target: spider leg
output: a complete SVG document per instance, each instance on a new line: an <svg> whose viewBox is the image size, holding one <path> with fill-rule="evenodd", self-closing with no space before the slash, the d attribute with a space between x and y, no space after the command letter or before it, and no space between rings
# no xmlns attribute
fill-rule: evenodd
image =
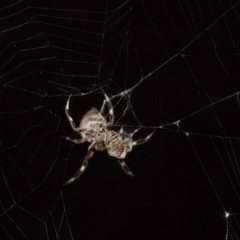
<svg viewBox="0 0 240 240"><path fill-rule="evenodd" d="M71 93L66 103L65 110L66 115L69 121L71 126L74 131L79 131L79 128L77 128L72 118L69 113L69 104L71 96Z"/></svg>
<svg viewBox="0 0 240 240"><path fill-rule="evenodd" d="M135 146L140 145L145 143L151 138L155 131L155 129L153 132L146 137L144 138L139 139L134 141L133 144Z"/></svg>
<svg viewBox="0 0 240 240"><path fill-rule="evenodd" d="M131 136L132 136L140 130L140 128L138 128L134 130L131 134Z"/></svg>
<svg viewBox="0 0 240 240"><path fill-rule="evenodd" d="M121 160L123 159L118 159L118 161L121 167L126 174L130 176L134 176L133 172L129 169L125 162L126 161Z"/></svg>
<svg viewBox="0 0 240 240"><path fill-rule="evenodd" d="M69 137L65 137L65 139L72 142L76 144L80 144L86 141L86 140L82 138L78 139L74 139Z"/></svg>
<svg viewBox="0 0 240 240"><path fill-rule="evenodd" d="M88 160L84 160L80 168L77 173L75 173L73 177L68 180L64 185L67 185L75 181L82 175L86 168L88 164Z"/></svg>
<svg viewBox="0 0 240 240"><path fill-rule="evenodd" d="M112 126L114 122L114 112L112 103L110 99L104 91L104 95L108 106L109 112L109 122L107 123L108 127Z"/></svg>
<svg viewBox="0 0 240 240"><path fill-rule="evenodd" d="M75 173L73 177L68 180L64 185L67 185L77 180L83 173L86 169L88 164L89 159L93 156L93 148L95 144L91 144L89 148L86 156L85 157L83 162L81 166L77 172L78 173Z"/></svg>

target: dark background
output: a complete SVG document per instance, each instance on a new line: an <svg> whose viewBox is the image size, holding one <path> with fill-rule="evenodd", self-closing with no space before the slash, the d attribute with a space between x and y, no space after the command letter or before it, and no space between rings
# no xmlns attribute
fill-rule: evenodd
<svg viewBox="0 0 240 240"><path fill-rule="evenodd" d="M1 239L229 239L239 239L240 235L240 193L239 168L240 146L239 75L240 71L240 1L165 1L58 1L7 1L0 2L0 119L1 123L0 178L0 233ZM70 105L70 113L77 125L83 114L93 106L101 109L103 101L102 89L108 94L114 105L115 119L114 130L118 131L122 124L128 132L141 127L135 138L144 137L156 128L155 134L148 143L134 148L126 157L126 162L135 175L132 179L124 173L117 162L105 152L95 152L84 175L71 185L62 185L78 170L87 151L88 144L74 145L64 140L64 136L79 137L71 128L64 111L68 95L73 94ZM227 219L226 212L230 214Z"/></svg>

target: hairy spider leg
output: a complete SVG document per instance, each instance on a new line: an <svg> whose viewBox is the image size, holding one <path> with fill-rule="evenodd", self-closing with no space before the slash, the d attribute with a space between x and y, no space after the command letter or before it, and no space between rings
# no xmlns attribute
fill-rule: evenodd
<svg viewBox="0 0 240 240"><path fill-rule="evenodd" d="M118 161L121 167L126 174L130 176L134 176L133 172L129 169L124 160L120 159L118 159Z"/></svg>
<svg viewBox="0 0 240 240"><path fill-rule="evenodd" d="M65 139L72 142L76 144L80 144L85 142L86 140L83 138L76 139L68 137L64 137ZM78 131L81 132L79 133L84 132L86 131L86 129L82 129Z"/></svg>
<svg viewBox="0 0 240 240"><path fill-rule="evenodd" d="M72 142L76 144L80 144L86 141L87 140L85 140L82 138L78 139L74 139L69 137L65 137L65 139Z"/></svg>
<svg viewBox="0 0 240 240"><path fill-rule="evenodd" d="M88 151L81 166L77 172L78 173L75 173L73 177L68 180L64 185L67 185L77 180L83 173L86 169L88 164L89 159L93 156L93 149L96 143L93 143L89 146Z"/></svg>
<svg viewBox="0 0 240 240"><path fill-rule="evenodd" d="M135 140L133 143L134 146L140 145L145 143L151 138L155 131L155 129L152 133L147 136L147 137Z"/></svg>
<svg viewBox="0 0 240 240"><path fill-rule="evenodd" d="M68 119L73 130L77 132L80 130L78 127L77 128L72 118L69 113L69 105L70 99L72 94L71 93L67 101L65 108L65 112Z"/></svg>
<svg viewBox="0 0 240 240"><path fill-rule="evenodd" d="M114 112L112 103L110 99L104 91L104 95L108 106L109 112L109 122L107 123L107 127L109 127L113 125L114 121Z"/></svg>
<svg viewBox="0 0 240 240"><path fill-rule="evenodd" d="M134 130L131 134L131 136L132 136L140 130L140 128L138 128Z"/></svg>
<svg viewBox="0 0 240 240"><path fill-rule="evenodd" d="M64 185L67 185L77 180L82 174L85 170L88 164L88 160L85 159L82 164L80 168L77 173L75 173L73 177L68 180Z"/></svg>

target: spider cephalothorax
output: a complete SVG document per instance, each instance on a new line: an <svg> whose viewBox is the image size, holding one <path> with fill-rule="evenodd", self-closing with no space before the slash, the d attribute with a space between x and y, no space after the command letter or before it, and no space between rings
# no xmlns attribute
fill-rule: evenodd
<svg viewBox="0 0 240 240"><path fill-rule="evenodd" d="M124 172L130 176L133 176L133 174L129 169L126 164L122 159L125 158L126 154L132 150L133 146L139 145L145 143L150 139L154 132L142 139L134 140L132 139L133 135L140 129L137 129L131 133L125 132L122 127L119 132L114 131L108 129L113 125L114 121L114 115L112 103L106 93L104 93L105 99L107 103L109 110L109 122L105 119L101 113L94 107L87 112L81 119L79 127L76 127L74 122L69 113L69 105L71 94L69 97L65 107L65 112L68 119L73 130L81 134L81 139L73 139L67 136L66 139L76 144L80 144L86 141L90 143L87 154L80 168L76 174L65 183L68 184L78 179L85 170L87 166L89 160L93 155L93 150L101 151L106 149L109 155L118 158L118 161Z"/></svg>

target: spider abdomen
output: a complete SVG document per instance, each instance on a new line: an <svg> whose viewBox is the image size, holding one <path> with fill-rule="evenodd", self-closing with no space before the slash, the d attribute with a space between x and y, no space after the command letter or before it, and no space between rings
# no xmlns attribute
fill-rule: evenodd
<svg viewBox="0 0 240 240"><path fill-rule="evenodd" d="M121 159L125 158L126 154L132 150L133 145L133 141L131 136L132 135L121 131L117 132L113 131L108 131L106 134L106 138L105 143L109 155L116 158Z"/></svg>

